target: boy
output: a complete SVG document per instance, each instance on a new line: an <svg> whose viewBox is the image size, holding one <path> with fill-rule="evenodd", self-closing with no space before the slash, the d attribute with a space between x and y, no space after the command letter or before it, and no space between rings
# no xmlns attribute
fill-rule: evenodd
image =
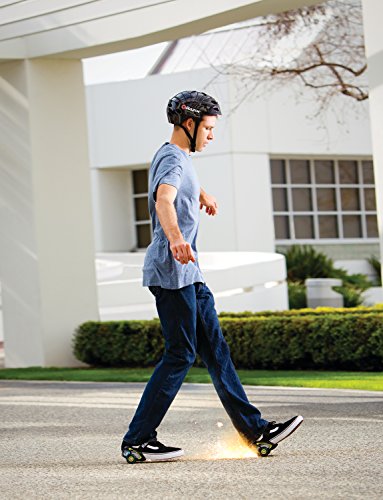
<svg viewBox="0 0 383 500"><path fill-rule="evenodd" d="M220 329L213 296L206 284L199 266L196 244L199 222L199 212L204 206L208 215L215 216L218 212L217 200L201 189L191 159L190 153L203 150L214 137L213 132L217 118L221 113L220 106L214 98L202 92L184 91L170 99L167 109L168 120L174 127L170 142L162 145L153 158L149 175L149 207L153 229L153 239L146 252L143 270L143 286L148 286L155 299L165 341L165 351L162 359L156 367L145 389L138 407L121 445L122 454L129 462L166 460L181 457L184 453L182 449L165 445L158 441L156 431L182 384L198 353L207 367L218 395L234 426L250 445L263 440L274 445L290 435L303 421L302 416L297 416L284 423L269 422L263 419L259 410L249 402L231 360L229 349Z"/></svg>

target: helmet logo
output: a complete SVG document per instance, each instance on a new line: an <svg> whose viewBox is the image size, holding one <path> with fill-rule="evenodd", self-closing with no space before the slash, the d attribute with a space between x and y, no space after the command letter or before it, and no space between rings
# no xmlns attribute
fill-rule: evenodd
<svg viewBox="0 0 383 500"><path fill-rule="evenodd" d="M182 110L187 110L195 113L200 114L200 111L194 108L192 108L184 104L182 104L181 107Z"/></svg>

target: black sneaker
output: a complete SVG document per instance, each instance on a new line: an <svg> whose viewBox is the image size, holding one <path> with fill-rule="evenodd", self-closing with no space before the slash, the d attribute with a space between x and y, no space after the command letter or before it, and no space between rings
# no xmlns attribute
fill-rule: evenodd
<svg viewBox="0 0 383 500"><path fill-rule="evenodd" d="M269 422L264 432L257 441L262 441L269 442L273 444L276 444L283 440L293 433L300 425L303 421L303 417L299 415L294 417L287 421L283 423Z"/></svg>
<svg viewBox="0 0 383 500"><path fill-rule="evenodd" d="M184 455L184 451L180 448L166 446L157 440L136 445L132 445L124 441L123 441L121 446L122 456L130 463L149 461L158 461L175 459Z"/></svg>

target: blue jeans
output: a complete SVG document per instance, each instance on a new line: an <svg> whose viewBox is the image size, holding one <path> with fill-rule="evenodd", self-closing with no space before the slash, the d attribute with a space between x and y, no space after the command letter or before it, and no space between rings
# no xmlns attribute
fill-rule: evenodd
<svg viewBox="0 0 383 500"><path fill-rule="evenodd" d="M157 365L144 391L136 412L124 437L124 441L134 445L156 439L157 434L156 429L160 424L181 386L188 371L193 364L198 353L208 370L218 395L235 428L245 439L252 442L262 433L268 422L262 419L260 411L249 402L232 362L229 349L220 327L212 293L204 283L195 283L179 289L172 290L154 286L149 287L156 300L156 305L165 341L165 351L161 360Z"/></svg>

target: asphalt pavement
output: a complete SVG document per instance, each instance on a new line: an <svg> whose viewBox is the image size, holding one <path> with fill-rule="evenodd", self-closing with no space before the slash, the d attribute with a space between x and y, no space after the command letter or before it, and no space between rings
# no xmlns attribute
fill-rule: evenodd
<svg viewBox="0 0 383 500"><path fill-rule="evenodd" d="M379 499L383 497L383 394L378 392L265 387L246 387L249 399L261 409L264 419L281 421L301 413L306 421L267 458L259 458L240 442L211 385L184 384L159 429L158 438L166 444L183 447L186 455L178 461L129 465L120 455L120 443L145 384L0 381L0 499L114 499L129 498L152 499L254 499L260 497L279 499L335 498L350 499L358 498Z"/></svg>

